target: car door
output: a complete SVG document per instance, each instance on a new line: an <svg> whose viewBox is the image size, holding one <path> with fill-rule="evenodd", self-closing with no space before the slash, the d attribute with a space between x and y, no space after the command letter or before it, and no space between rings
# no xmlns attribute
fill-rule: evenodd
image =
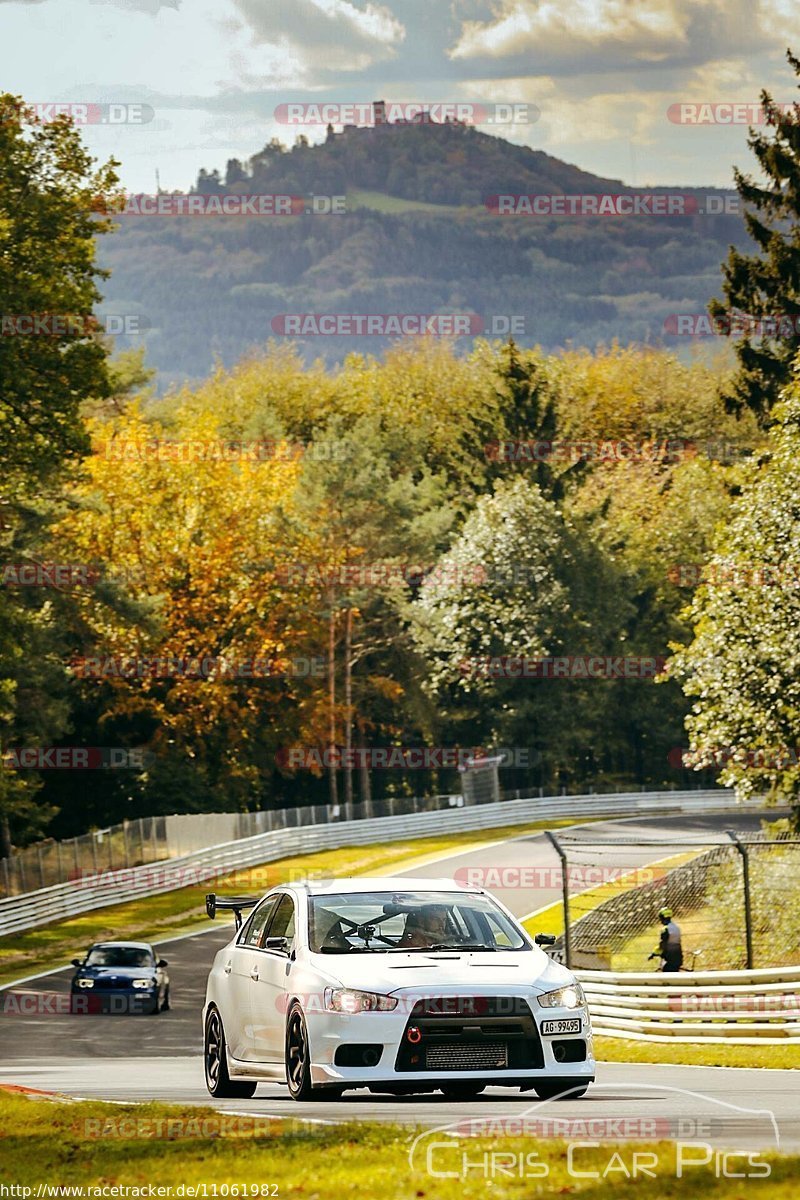
<svg viewBox="0 0 800 1200"><path fill-rule="evenodd" d="M292 954L296 937L296 916L295 901L287 892L280 896L264 938L282 937L286 939L286 950L262 948L257 951L258 958L250 972L250 1007L254 1058L258 1061L274 1063L283 1062L287 994L290 984L293 962Z"/></svg>
<svg viewBox="0 0 800 1200"><path fill-rule="evenodd" d="M227 1002L223 1008L222 1017L229 1050L234 1058L245 1061L253 1060L253 1041L250 1008L250 974L262 940L280 896L273 895L266 898L253 912L243 928L235 945L229 948L222 970L228 977Z"/></svg>

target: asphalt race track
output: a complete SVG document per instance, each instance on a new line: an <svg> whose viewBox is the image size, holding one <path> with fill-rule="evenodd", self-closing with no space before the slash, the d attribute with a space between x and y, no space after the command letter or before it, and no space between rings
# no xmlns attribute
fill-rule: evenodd
<svg viewBox="0 0 800 1200"><path fill-rule="evenodd" d="M0 1082L80 1097L125 1101L162 1100L213 1106L217 1110L326 1122L365 1119L439 1127L455 1120L521 1118L524 1114L583 1120L652 1117L659 1137L682 1137L724 1146L791 1149L800 1147L800 1113L797 1072L632 1064L601 1064L596 1082L583 1099L542 1106L534 1094L490 1087L479 1099L458 1104L439 1095L402 1098L374 1095L365 1090L347 1092L341 1101L292 1102L283 1086L261 1083L253 1100L212 1101L203 1081L201 1015L207 973L215 952L229 940L231 926L227 915L195 935L160 943L171 977L171 1011L152 1016L66 1015L39 1010L35 1015L3 1010L0 1014ZM726 828L748 831L759 828L759 815L727 813L717 815L639 818L598 823L559 831L571 844L570 861L583 866L626 868L646 865L687 848L718 841ZM450 879L467 868L498 868L498 885L490 888L517 916L524 917L560 899L560 889L539 878L537 887L517 887L516 868L555 867L559 861L543 835L534 834L430 862L402 874ZM15 994L67 993L71 967L12 986ZM644 846L636 840L662 838L665 844Z"/></svg>

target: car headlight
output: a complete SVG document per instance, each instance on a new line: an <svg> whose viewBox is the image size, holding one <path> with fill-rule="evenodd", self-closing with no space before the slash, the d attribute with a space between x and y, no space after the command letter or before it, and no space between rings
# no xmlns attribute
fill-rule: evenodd
<svg viewBox="0 0 800 1200"><path fill-rule="evenodd" d="M559 989L542 994L538 998L538 1004L544 1008L560 1008L575 1009L585 1004L585 997L581 985L576 982Z"/></svg>
<svg viewBox="0 0 800 1200"><path fill-rule="evenodd" d="M134 989L148 989L156 986L156 980L136 979L131 982Z"/></svg>
<svg viewBox="0 0 800 1200"><path fill-rule="evenodd" d="M324 994L325 1008L330 1011L352 1014L374 1011L391 1011L397 1007L398 1002L396 998L375 993L345 988L327 988Z"/></svg>
<svg viewBox="0 0 800 1200"><path fill-rule="evenodd" d="M78 978L76 982L78 987L86 989L94 987L94 980L91 978Z"/></svg>

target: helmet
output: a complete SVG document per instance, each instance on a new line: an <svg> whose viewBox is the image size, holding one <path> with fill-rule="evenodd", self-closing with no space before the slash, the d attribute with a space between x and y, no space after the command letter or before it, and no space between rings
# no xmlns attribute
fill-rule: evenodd
<svg viewBox="0 0 800 1200"><path fill-rule="evenodd" d="M673 915L672 909L668 907L664 907L659 910L659 917L666 920L671 920Z"/></svg>

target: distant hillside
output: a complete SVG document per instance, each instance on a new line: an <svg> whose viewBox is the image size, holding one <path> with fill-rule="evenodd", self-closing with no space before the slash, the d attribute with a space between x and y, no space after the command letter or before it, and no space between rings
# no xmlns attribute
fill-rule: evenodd
<svg viewBox="0 0 800 1200"><path fill-rule="evenodd" d="M517 341L552 349L569 343L590 346L612 340L687 343L664 332L670 314L703 312L710 297L720 291L720 265L730 243L746 244L739 216L500 217L486 210L484 199L498 193L617 193L646 191L589 174L547 155L468 128L432 125L349 130L318 146L299 144L290 151L274 141L245 165L231 159L224 173L201 171L197 191L348 195L347 213L337 216L120 218L120 231L102 242L103 263L114 271L105 289L104 311L141 315L149 362L159 368L162 384L206 375L216 356L228 365L274 336L282 340L280 315L306 313L379 314L452 312L477 314L488 333L502 333L504 319L517 318ZM380 354L387 340L368 336L315 336L298 341L306 357L338 361L349 351Z"/></svg>
<svg viewBox="0 0 800 1200"><path fill-rule="evenodd" d="M199 191L248 189L271 192L335 194L360 189L442 205L481 206L487 196L498 192L527 193L625 191L621 181L600 178L544 153L479 132L474 126L448 124L398 125L346 129L335 135L331 130L325 143L309 146L303 139L290 150L275 139L245 165L230 159L225 174L201 171L195 188Z"/></svg>

